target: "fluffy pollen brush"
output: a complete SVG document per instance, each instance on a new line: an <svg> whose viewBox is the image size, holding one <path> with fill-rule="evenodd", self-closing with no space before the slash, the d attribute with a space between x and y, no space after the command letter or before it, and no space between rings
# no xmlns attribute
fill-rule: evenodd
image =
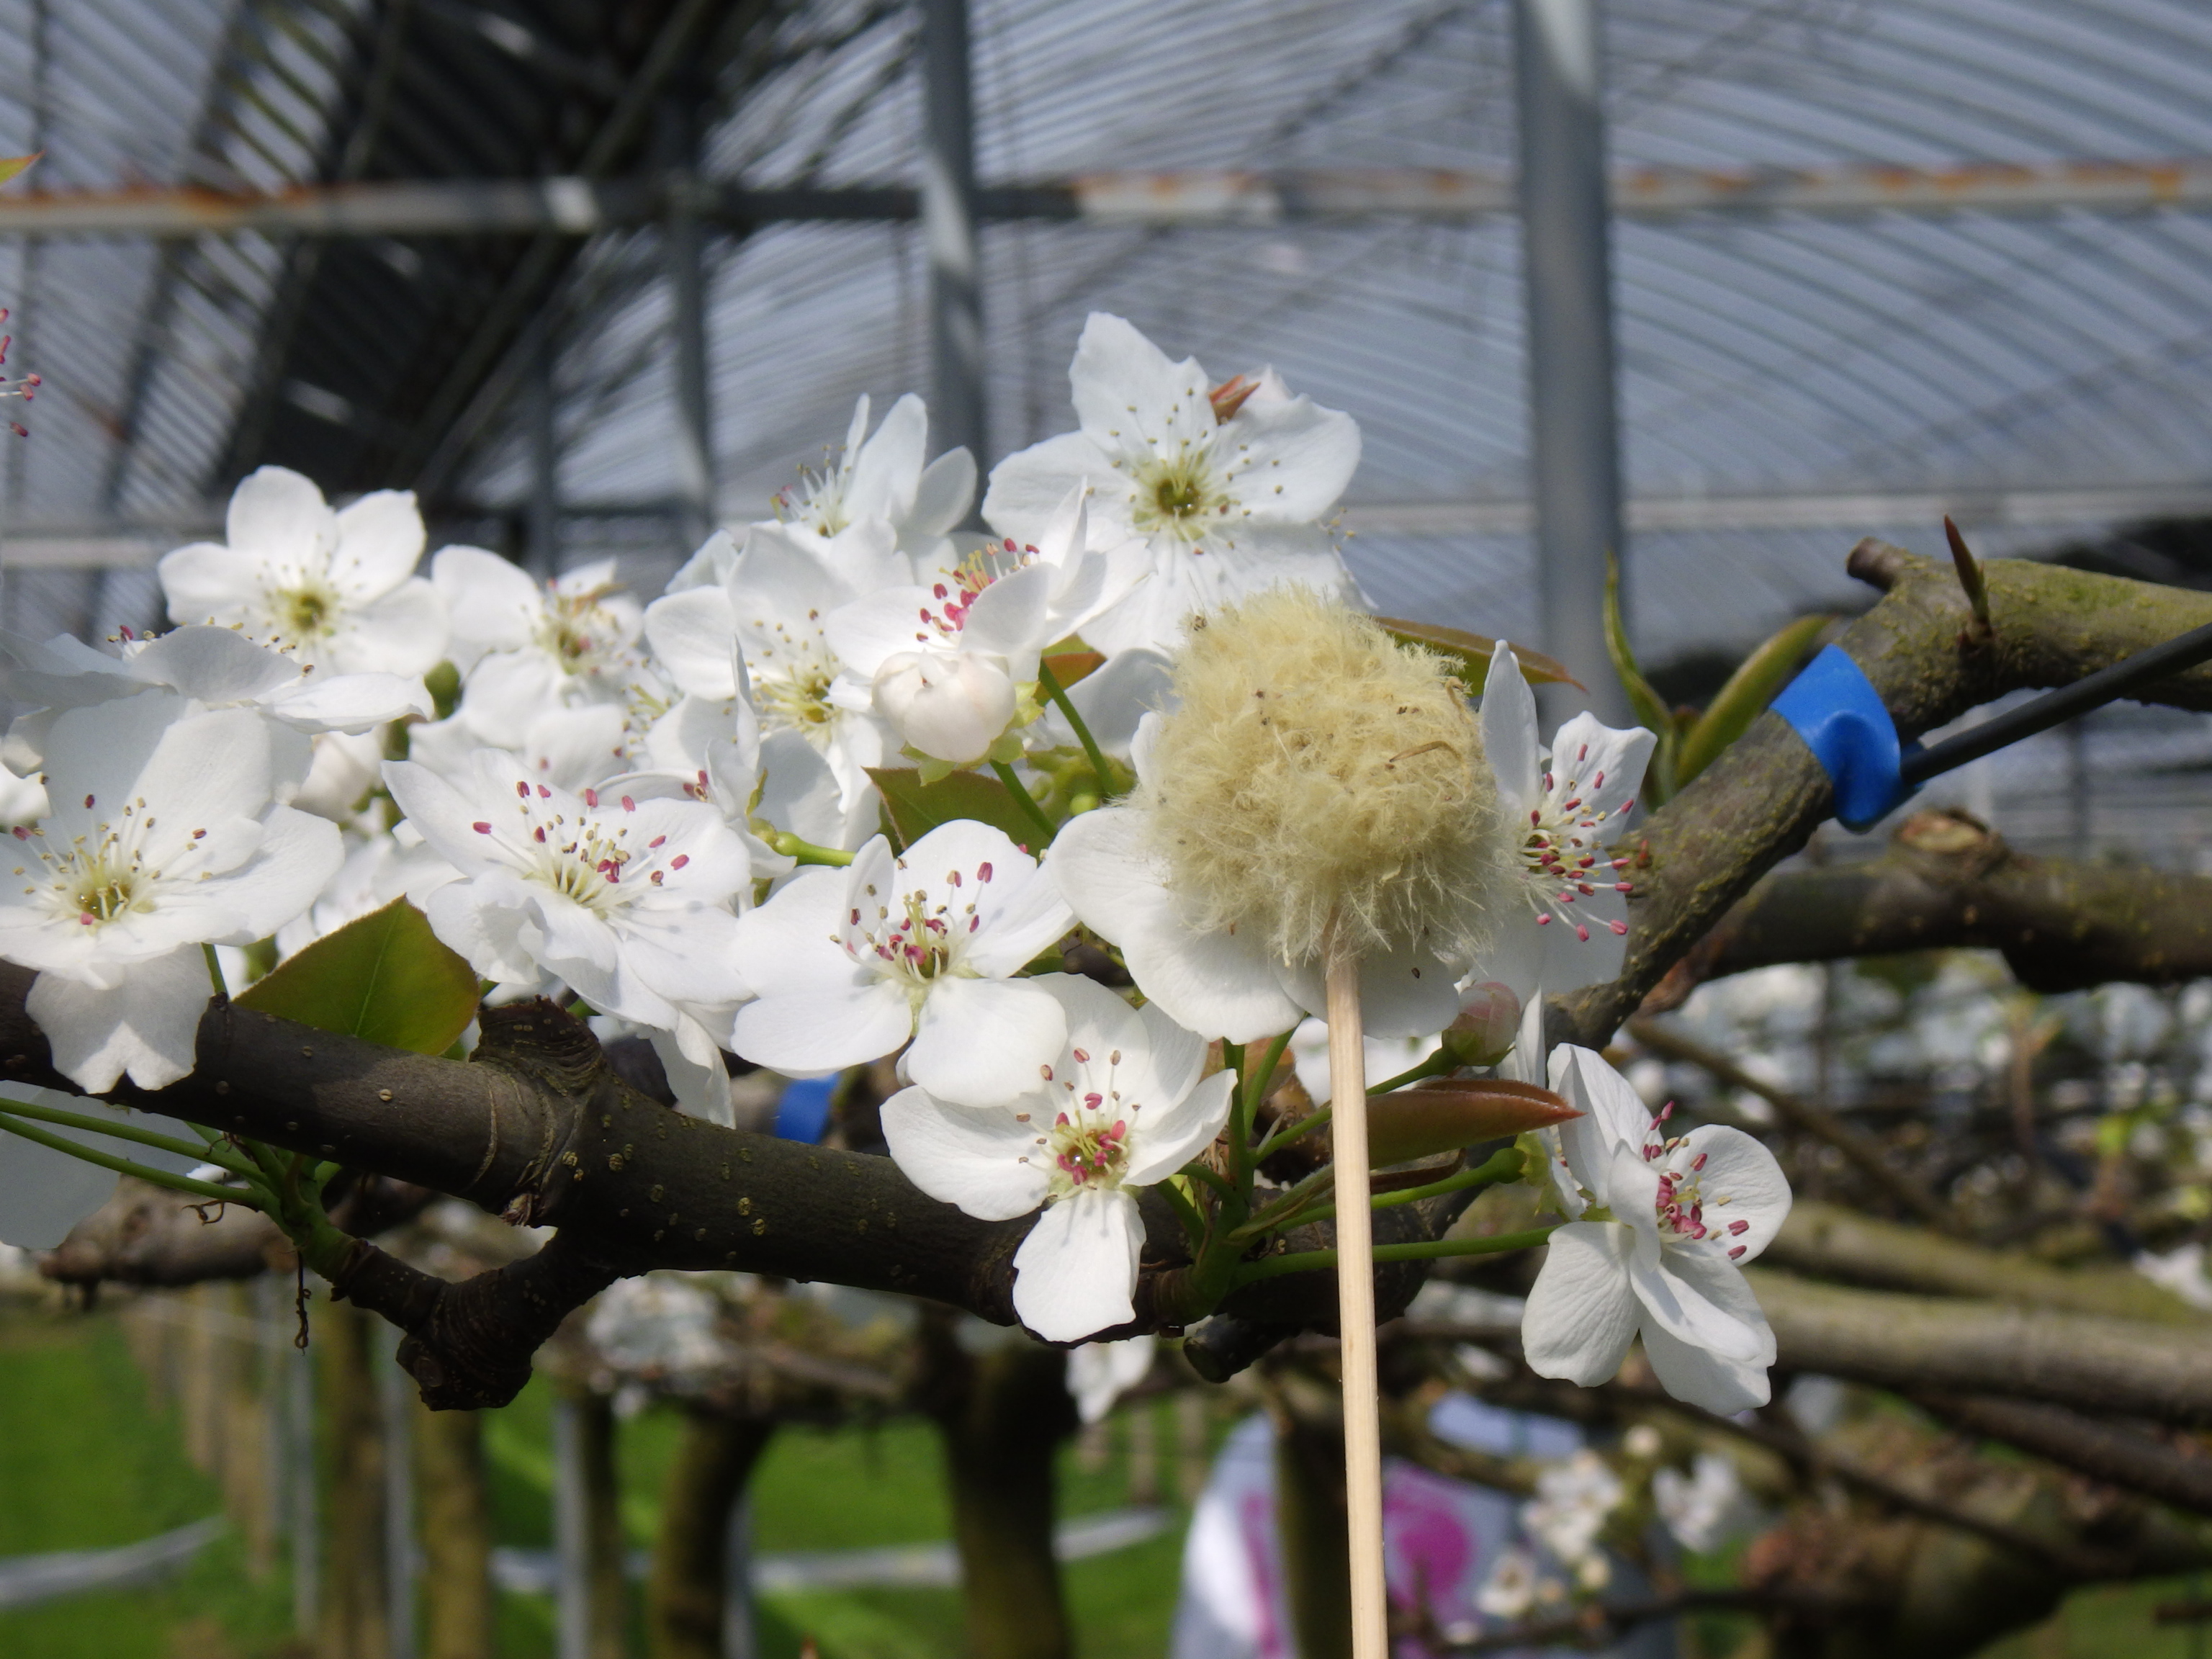
<svg viewBox="0 0 2212 1659"><path fill-rule="evenodd" d="M1395 642L1370 617L1301 587L1269 590L1198 620L1172 673L1179 707L1158 726L1142 805L1150 809L1156 847L1194 926L1254 933L1285 963L1310 962L1327 947L1333 922L1343 945L1363 955L1419 942L1447 960L1467 960L1485 945L1513 875L1494 784L1463 690L1441 657Z"/></svg>

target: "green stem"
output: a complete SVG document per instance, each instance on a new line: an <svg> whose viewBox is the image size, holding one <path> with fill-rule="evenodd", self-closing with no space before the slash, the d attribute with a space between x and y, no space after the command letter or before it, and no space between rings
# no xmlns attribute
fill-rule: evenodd
<svg viewBox="0 0 2212 1659"><path fill-rule="evenodd" d="M994 760L990 763L993 769L1030 818L1043 832L1043 841L1032 852L1041 854L1056 835L1056 828L1009 763Z"/></svg>
<svg viewBox="0 0 2212 1659"><path fill-rule="evenodd" d="M1448 1074L1457 1067L1441 1047L1423 1061L1407 1070L1367 1089L1370 1100L1431 1077ZM1255 1162L1263 1162L1282 1147L1328 1122L1332 1114L1332 1108L1325 1104L1309 1115L1275 1133L1261 1144L1255 1155Z"/></svg>
<svg viewBox="0 0 2212 1659"><path fill-rule="evenodd" d="M1229 1179L1201 1163L1193 1162L1176 1172L1180 1175L1197 1180L1225 1195L1235 1190L1233 1184Z"/></svg>
<svg viewBox="0 0 2212 1659"><path fill-rule="evenodd" d="M1272 1086L1282 1057L1291 1040L1292 1032L1285 1031L1273 1041L1266 1051L1259 1071L1246 1082L1244 1117L1247 1124L1252 1121L1259 1104L1265 1099Z"/></svg>
<svg viewBox="0 0 2212 1659"><path fill-rule="evenodd" d="M1158 1189L1178 1216L1194 1249L1202 1243L1206 1233L1206 1220L1190 1200L1171 1180L1159 1183Z"/></svg>
<svg viewBox="0 0 2212 1659"><path fill-rule="evenodd" d="M1038 665L1038 683L1051 701L1060 710L1074 732L1096 775L1099 793L1103 798L1113 785L1106 758L1048 665L1041 659Z"/></svg>
<svg viewBox="0 0 2212 1659"><path fill-rule="evenodd" d="M1376 1246L1373 1255L1378 1262L1436 1259L1510 1252L1542 1244L1560 1223L1542 1227L1480 1239L1431 1241ZM1284 1274L1332 1269L1336 1266L1336 1250L1326 1249L1271 1256L1242 1266L1234 1278L1237 1285Z"/></svg>
<svg viewBox="0 0 2212 1659"><path fill-rule="evenodd" d="M1370 1208L1375 1210L1395 1207L1481 1185L1494 1185L1519 1178L1524 1160L1516 1150L1510 1148L1500 1151L1480 1167L1463 1170L1423 1186L1376 1194L1370 1197ZM1331 1203L1295 1214L1298 1224L1312 1224L1335 1217L1338 1206Z"/></svg>
<svg viewBox="0 0 2212 1659"><path fill-rule="evenodd" d="M258 1210L266 1209L258 1194L246 1189L223 1188L168 1172L137 1164L125 1158L32 1127L29 1124L0 1112L0 1130L91 1164L214 1202L234 1204Z"/></svg>
<svg viewBox="0 0 2212 1659"><path fill-rule="evenodd" d="M211 1155L213 1149L205 1143L192 1143L125 1122L24 1102L0 1093L0 1111L36 1121L91 1132L144 1146L204 1163L228 1164L222 1158Z"/></svg>
<svg viewBox="0 0 2212 1659"><path fill-rule="evenodd" d="M790 832L778 832L768 839L774 851L803 864L847 866L853 862L855 855L852 853L823 847L807 842Z"/></svg>

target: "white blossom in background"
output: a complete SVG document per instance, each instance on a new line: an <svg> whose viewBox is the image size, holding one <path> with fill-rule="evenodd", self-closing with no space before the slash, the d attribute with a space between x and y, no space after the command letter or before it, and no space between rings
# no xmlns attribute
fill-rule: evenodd
<svg viewBox="0 0 2212 1659"><path fill-rule="evenodd" d="M403 821L389 831L346 830L344 859L319 894L302 913L275 931L274 940L280 962L344 926L410 895L422 899L443 882L459 878L452 866L426 846L411 823Z"/></svg>
<svg viewBox="0 0 2212 1659"><path fill-rule="evenodd" d="M726 1369L738 1355L720 1330L720 1304L710 1292L681 1274L654 1273L617 1280L592 1301L584 1334L600 1359L617 1373L683 1385L706 1382Z"/></svg>
<svg viewBox="0 0 2212 1659"><path fill-rule="evenodd" d="M1523 1620L1540 1601L1553 1599L1559 1594L1559 1587L1544 1578L1535 1552L1516 1544L1501 1553L1475 1597L1477 1608L1487 1617L1514 1622Z"/></svg>
<svg viewBox="0 0 2212 1659"><path fill-rule="evenodd" d="M1512 988L1526 1002L1540 993L1559 994L1617 978L1626 957L1628 884L1606 842L1624 830L1656 740L1648 730L1607 728L1589 714L1577 714L1559 727L1549 751L1540 747L1535 700L1510 647L1501 641L1490 659L1480 710L1484 748L1512 836L1526 915L1509 919L1480 971Z"/></svg>
<svg viewBox="0 0 2212 1659"><path fill-rule="evenodd" d="M274 800L270 725L246 708L204 712L175 694L155 691L66 711L49 728L46 776L51 811L36 826L14 830L13 881L0 890L0 957L38 970L26 1006L51 1043L57 1068L89 1094L110 1090L125 1072L143 1088L161 1088L192 1070L197 1026L212 988L203 945L248 943L270 935L309 907L341 863L337 826Z"/></svg>
<svg viewBox="0 0 2212 1659"><path fill-rule="evenodd" d="M1018 542L1037 541L1071 488L1088 488L1094 545L1141 537L1151 553L1146 579L1084 631L1092 647L1110 653L1136 647L1168 648L1181 638L1187 617L1264 587L1294 583L1356 600L1356 588L1321 520L1342 495L1360 458L1359 430L1350 416L1291 395L1270 372L1215 386L1194 359L1175 362L1123 319L1093 313L1085 326L1069 373L1079 428L1010 456L994 468L982 512L995 531Z"/></svg>
<svg viewBox="0 0 2212 1659"><path fill-rule="evenodd" d="M412 892L438 936L487 979L528 986L550 975L567 984L596 1011L632 1021L650 1034L681 1104L690 1112L726 1121L731 1107L720 1054L732 1008L750 993L734 965L735 905L750 896L751 875L744 847L712 806L696 802L574 793L542 781L512 753L480 750L464 785L416 763L387 763L384 776L394 799L425 842L462 878Z"/></svg>
<svg viewBox="0 0 2212 1659"><path fill-rule="evenodd" d="M829 694L838 705L881 716L915 751L932 758L964 766L990 756L1010 728L1036 717L1033 693L1043 647L1078 631L1106 604L1139 579L1142 547L1130 541L1109 551L1089 550L1083 491L1072 489L1036 544L1021 549L1011 540L973 552L956 566L926 572L922 582L878 589L843 607L828 620L829 641L844 665Z"/></svg>
<svg viewBox="0 0 2212 1659"><path fill-rule="evenodd" d="M1586 1448L1538 1474L1536 1497L1522 1508L1522 1524L1586 1591L1600 1590L1611 1580L1611 1565L1598 1540L1606 1523L1626 1494L1623 1483L1601 1456Z"/></svg>
<svg viewBox="0 0 2212 1659"><path fill-rule="evenodd" d="M647 609L645 628L653 654L680 692L712 700L731 697L745 683L763 738L781 731L797 732L830 763L848 811L872 795L866 769L883 763L888 749L884 728L872 714L840 706L829 694L843 667L827 632L827 618L865 594L912 580L912 562L899 552L887 521L872 519L841 532L836 558L820 554L782 526L753 526L730 564L727 580L666 593Z"/></svg>
<svg viewBox="0 0 2212 1659"><path fill-rule="evenodd" d="M1539 1375L1592 1386L1612 1377L1639 1334L1656 1376L1672 1395L1723 1414L1767 1403L1775 1339L1740 1270L1770 1243L1791 1206L1789 1185L1772 1154L1748 1133L1711 1124L1671 1137L1620 1075L1591 1050L1563 1044L1549 1055L1550 1084L1583 1115L1560 1126L1552 1176L1571 1222L1553 1231L1522 1319L1526 1360Z"/></svg>
<svg viewBox="0 0 2212 1659"><path fill-rule="evenodd" d="M820 471L802 468L799 484L779 492L773 507L776 520L817 539L818 551L834 559L835 539L851 526L873 520L890 525L899 550L919 562L936 562L949 552L951 534L973 505L977 478L975 461L964 447L955 447L925 465L928 417L922 399L910 393L898 398L873 435L866 434L872 404L865 393L858 399L844 447Z"/></svg>
<svg viewBox="0 0 2212 1659"><path fill-rule="evenodd" d="M64 635L41 644L15 637L0 643L10 664L0 678L9 696L33 710L13 720L0 757L21 772L33 773L46 764L49 732L67 710L150 693L175 693L201 709L249 709L270 723L275 798L289 804L314 787L327 740L334 738L377 746L379 728L392 720L430 714L433 706L419 677L383 672L338 673L308 668L296 651L262 645L227 627L194 623L159 636L123 637L113 656ZM340 787L326 778L311 801L321 816L340 817L320 809Z"/></svg>
<svg viewBox="0 0 2212 1659"><path fill-rule="evenodd" d="M1688 1476L1672 1468L1659 1468L1651 1479L1654 1504L1668 1530L1685 1549L1696 1553L1711 1553L1756 1529L1759 1510L1744 1489L1732 1461L1713 1451L1697 1454Z"/></svg>
<svg viewBox="0 0 2212 1659"><path fill-rule="evenodd" d="M1073 1341L1132 1321L1143 1227L1133 1190L1166 1180L1212 1142L1226 1121L1235 1074L1225 1070L1204 1078L1207 1043L1174 1023L1155 1003L1136 1010L1093 981L1049 974L1026 982L1056 1000L1064 1012L1066 1045L1053 1060L1032 1072L1029 1091L1006 1106L986 1109L947 1102L920 1085L902 1090L883 1105L881 1120L891 1156L918 1188L981 1219L1007 1220L1044 1207L1014 1257L1016 1311L1027 1328L1048 1341Z"/></svg>
<svg viewBox="0 0 2212 1659"><path fill-rule="evenodd" d="M1144 1381L1152 1369L1157 1346L1156 1338L1148 1334L1118 1341L1081 1344L1068 1354L1066 1378L1067 1389L1077 1405L1079 1420L1086 1425L1102 1421L1121 1395Z"/></svg>
<svg viewBox="0 0 2212 1659"><path fill-rule="evenodd" d="M326 672L422 675L445 657L447 635L446 606L430 583L414 573L425 547L425 532L411 492L376 491L333 512L313 482L286 469L264 465L238 484L228 508L227 544L193 544L166 554L157 567L172 622L236 626L252 637L291 647L301 663Z"/></svg>
<svg viewBox="0 0 2212 1659"><path fill-rule="evenodd" d="M1037 979L1016 978L1023 968L1069 931L1073 919L1050 878L1000 830L960 819L927 833L897 857L880 836L866 845L848 867L806 867L738 924L737 963L758 995L738 1012L732 1039L738 1054L787 1075L823 1074L891 1054L913 1039L901 1062L904 1077L939 1097L975 1107L997 1105L1035 1088L1039 1068L1059 1054L1067 1035L1061 1002Z"/></svg>

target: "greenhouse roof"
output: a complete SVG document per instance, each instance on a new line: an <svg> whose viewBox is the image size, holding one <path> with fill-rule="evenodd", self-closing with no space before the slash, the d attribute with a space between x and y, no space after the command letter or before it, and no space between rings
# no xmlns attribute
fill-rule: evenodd
<svg viewBox="0 0 2212 1659"><path fill-rule="evenodd" d="M1614 0L1605 7L1609 135L1616 173L1797 181L1803 190L1623 215L1614 240L1634 629L1648 657L1740 645L1798 609L1849 599L1841 554L1863 532L1929 547L1948 507L1985 552L2034 548L2153 515L2212 512L2212 209L2177 181L2212 156L2212 12L2183 0ZM532 319L551 307L561 474L572 553L623 544L644 581L673 558L673 380L663 237L649 224L580 238L242 234L0 241L0 290L17 304L15 364L45 375L34 437L8 450L5 504L19 561L133 560L210 512L243 468L280 460L343 490L414 485L453 533L493 535L483 507L517 514L528 494L527 422L512 391L544 350ZM9 0L0 150L45 150L33 179L48 192L195 184L226 190L362 179L632 176L665 164L670 112L702 111L708 177L757 189L913 184L920 114L911 7L858 0L790 4L656 0L620 9L499 0ZM1003 453L1069 425L1065 367L1085 313L1110 309L1222 375L1262 363L1361 422L1366 455L1343 521L1352 564L1381 607L1525 636L1534 628L1516 223L1510 213L1276 212L1227 222L1008 221L983 231L992 447ZM1424 169L1497 180L1515 152L1510 9L1503 0L1351 5L975 0L978 171L988 185L1146 172ZM844 431L855 397L927 389L928 330L919 228L895 221L757 224L713 244L709 376L721 513L744 520ZM2101 196L2076 162L2112 163L2140 189ZM1931 169L1911 198L1884 167Z"/></svg>

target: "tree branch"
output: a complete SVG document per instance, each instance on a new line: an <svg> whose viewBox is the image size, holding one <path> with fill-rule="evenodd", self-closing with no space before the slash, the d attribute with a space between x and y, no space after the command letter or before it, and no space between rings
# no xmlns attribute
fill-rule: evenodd
<svg viewBox="0 0 2212 1659"><path fill-rule="evenodd" d="M1961 812L1940 809L1914 814L1899 826L1886 854L1866 863L1781 872L1767 876L1669 971L1644 1005L1646 1014L1676 1007L1703 981L1785 962L1822 961L1938 948L1992 948L2002 951L2016 980L2030 989L2054 994L2119 980L2162 986L2212 974L2212 877L2033 858L2013 850L1997 834Z"/></svg>
<svg viewBox="0 0 2212 1659"><path fill-rule="evenodd" d="M1800 1200L1762 1257L1763 1263L1814 1277L1877 1288L1991 1300L2178 1325L2206 1326L2212 1318L2124 1266L2059 1268L2027 1256L1938 1237L1915 1227L1875 1219L1835 1205Z"/></svg>
<svg viewBox="0 0 2212 1659"><path fill-rule="evenodd" d="M1950 568L1869 539L1854 549L1847 565L1854 576L1885 591L1885 599L1850 626L1838 641L1880 692L1902 737L1912 738L2012 690L2066 684L2212 619L2212 596L2024 561L1991 561L1984 565L1995 638L1983 642L1968 638L1973 616ZM1685 790L1653 815L1632 847L1632 929L1624 974L1565 1000L1565 1036L1600 1048L1660 980L1773 865L1799 848L1833 808L1832 787L1817 760L1780 716L1769 711ZM2204 665L2142 690L2137 700L2193 709L2212 708L2212 665Z"/></svg>
<svg viewBox="0 0 2212 1659"><path fill-rule="evenodd" d="M1761 1267L1746 1273L1777 1338L1780 1364L1792 1370L1821 1372L1905 1391L1935 1389L2037 1400L2095 1413L2135 1416L2184 1427L2212 1424L2212 1334L2144 1322L1946 1297L1912 1297L1818 1285Z"/></svg>
<svg viewBox="0 0 2212 1659"><path fill-rule="evenodd" d="M2059 1407L1980 1395L1915 1392L1908 1397L1939 1420L1966 1433L2002 1442L2105 1483L2129 1489L2200 1515L2212 1516L2212 1457L2124 1426L2097 1421Z"/></svg>

